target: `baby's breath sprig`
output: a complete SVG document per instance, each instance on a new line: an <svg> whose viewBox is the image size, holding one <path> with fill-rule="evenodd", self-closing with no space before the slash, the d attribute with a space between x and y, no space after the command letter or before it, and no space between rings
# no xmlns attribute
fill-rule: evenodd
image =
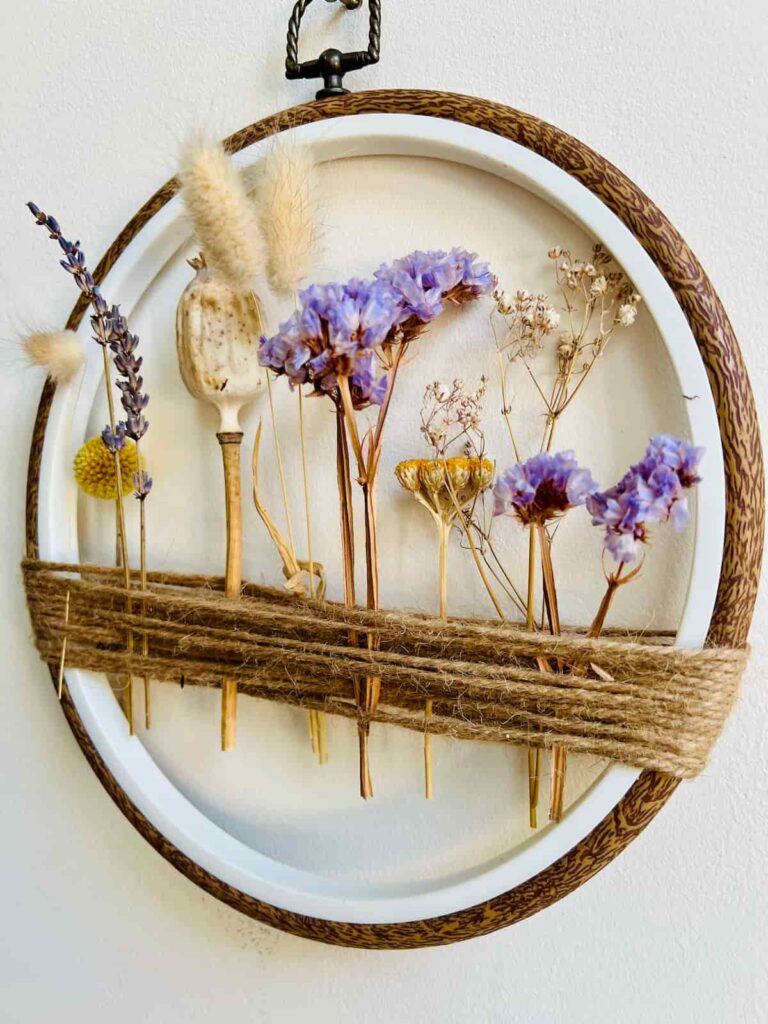
<svg viewBox="0 0 768 1024"><path fill-rule="evenodd" d="M550 451L558 419L571 403L605 350L616 330L633 326L641 298L620 270L611 270L612 256L597 242L588 260L574 258L569 250L557 246L549 250L548 256L554 262L556 282L564 302L569 327L560 334L557 351L558 371L550 398L546 401L548 412L542 448Z"/></svg>
<svg viewBox="0 0 768 1024"><path fill-rule="evenodd" d="M483 402L487 392L488 378L483 374L475 391L468 390L462 380L457 378L448 386L436 381L426 386L421 411L421 432L428 445L433 448L436 458L444 458L448 449L461 442L465 455L481 457L485 445L481 422Z"/></svg>
<svg viewBox="0 0 768 1024"><path fill-rule="evenodd" d="M449 387L437 381L426 386L422 405L420 430L434 456L428 459L412 459L399 463L395 470L398 481L432 516L438 536L439 613L442 620L448 616L448 591L447 568L448 543L452 526L458 521L472 543L468 525L472 518L474 506L482 492L489 488L493 480L494 464L483 457L485 442L482 427L482 405L487 389L487 379L483 375L476 390L468 390L461 379L455 379ZM425 795L429 799L433 793L431 738L428 728L433 709L432 699L425 702L424 761ZM449 455L450 449L460 444L464 455L458 457ZM476 549L472 547L478 570L483 574Z"/></svg>
<svg viewBox="0 0 768 1024"><path fill-rule="evenodd" d="M545 294L534 295L521 289L511 297L497 289L494 295L496 302L492 317L492 324L499 361L504 415L518 462L521 457L511 426L511 410L507 397L507 372L509 364L518 360L523 363L546 409L546 422L541 445L542 450L551 450L557 422L576 396L617 330L629 327L635 322L641 298L620 270L611 269L612 257L598 242L587 260L573 256L570 250L555 245L547 254L554 264L556 286L562 299L565 322L561 331L561 315ZM551 391L546 394L530 364L550 335L557 335L557 372ZM500 317L505 331L500 336L493 322Z"/></svg>

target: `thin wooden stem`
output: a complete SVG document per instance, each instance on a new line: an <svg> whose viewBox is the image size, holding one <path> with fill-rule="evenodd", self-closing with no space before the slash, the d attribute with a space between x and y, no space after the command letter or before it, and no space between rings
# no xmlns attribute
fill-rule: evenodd
<svg viewBox="0 0 768 1024"><path fill-rule="evenodd" d="M504 355L497 347L497 355L502 396L502 414L505 421L512 445L516 461L521 462L520 454L514 433L512 428L506 386L506 372L507 366Z"/></svg>
<svg viewBox="0 0 768 1024"><path fill-rule="evenodd" d="M344 579L345 607L355 606L354 555L354 524L352 512L352 495L350 471L350 457L346 422L343 405L340 401L337 405L337 482L339 495ZM365 800L373 795L370 771L368 744L370 726L368 721L361 717L358 721L359 767L360 794ZM356 677L353 681L355 701L361 713L366 709L360 679ZM349 631L349 641L351 646L357 646L358 638L356 631Z"/></svg>
<svg viewBox="0 0 768 1024"><path fill-rule="evenodd" d="M539 525L538 530L541 552L542 575L549 626L552 635L560 635L561 629L554 573L551 556L551 542L544 525ZM563 812L567 762L567 751L561 747L553 746L551 753L552 772L551 777L549 818L553 821L560 821Z"/></svg>
<svg viewBox="0 0 768 1024"><path fill-rule="evenodd" d="M435 514L435 519L438 530L439 558L439 614L441 619L446 620L448 614L447 587L447 567L448 545L450 534L451 524L441 516ZM429 721L433 712L433 699L428 699L425 703L424 730L424 765L425 795L426 799L432 799L433 793L432 737L429 731Z"/></svg>
<svg viewBox="0 0 768 1024"><path fill-rule="evenodd" d="M311 598L315 598L315 569L314 565L311 509L305 427L303 395L301 385L297 388L298 400L298 414L303 483L308 562L309 570L309 589ZM319 725L323 712L309 711L313 751L320 756Z"/></svg>
<svg viewBox="0 0 768 1024"><path fill-rule="evenodd" d="M225 597L236 601L240 596L242 581L242 526L240 448L243 436L241 432L230 432L217 435L221 447L224 473L227 538L225 584ZM237 685L235 679L225 678L222 683L221 747L224 752L234 748L236 737Z"/></svg>
<svg viewBox="0 0 768 1024"><path fill-rule="evenodd" d="M146 591L146 502L144 498L139 498L139 576L142 591ZM150 687L150 677L144 675L144 728L149 730L152 726L152 711ZM150 651L150 641L144 632L141 637L141 652L145 658ZM141 604L141 618L146 614L146 601L142 599ZM139 471L142 466L139 461Z"/></svg>
<svg viewBox="0 0 768 1024"><path fill-rule="evenodd" d="M429 731L429 721L433 712L433 699L428 699L425 703L425 709L424 724L425 728L424 737L424 767L425 789L425 799L433 799L433 774L432 751L432 737Z"/></svg>
<svg viewBox="0 0 768 1024"><path fill-rule="evenodd" d="M298 403L300 442L304 493L308 559L310 575L310 596L314 599L315 593L313 547L311 509L308 467L305 432L304 407L302 389L297 387L298 397Z"/></svg>
<svg viewBox="0 0 768 1024"><path fill-rule="evenodd" d="M349 453L346 435L343 408L337 407L336 419L337 433L337 483L339 496L342 555L344 574L345 607L353 607L355 603L354 560L354 523L352 515L352 500L349 461Z"/></svg>
<svg viewBox="0 0 768 1024"><path fill-rule="evenodd" d="M326 713L323 711L317 711L317 726L318 748L319 763L324 766L328 761L328 755L327 734Z"/></svg>
<svg viewBox="0 0 768 1024"><path fill-rule="evenodd" d="M552 635L559 635L561 631L558 605L554 574L551 556L551 542L544 525L538 525L537 529L541 553L543 586L550 628Z"/></svg>
<svg viewBox="0 0 768 1024"><path fill-rule="evenodd" d="M105 389L107 398L110 427L111 431L115 432L116 420L113 395L111 389L111 375L109 365L109 357L106 345L101 345L103 360Z"/></svg>
<svg viewBox="0 0 768 1024"><path fill-rule="evenodd" d="M607 587L602 599L597 613L587 633L587 637L591 639L597 639L601 634L611 605L616 592L621 584L620 575L625 563L621 563L617 572L608 578L607 583Z"/></svg>
<svg viewBox="0 0 768 1024"><path fill-rule="evenodd" d="M447 466L444 460L444 479L454 507L456 515L469 545L476 567L495 610L501 620L506 621L503 610L492 588L482 565L482 561L460 505L454 488L447 470Z"/></svg>
<svg viewBox="0 0 768 1024"><path fill-rule="evenodd" d="M535 572L536 560L536 536L535 529L532 525L529 529L529 554L526 611L526 628L530 630L534 629Z"/></svg>
<svg viewBox="0 0 768 1024"><path fill-rule="evenodd" d="M311 708L308 712L308 720L310 740L313 753L318 754L317 726L317 712Z"/></svg>
<svg viewBox="0 0 768 1024"><path fill-rule="evenodd" d="M375 479L371 482L367 481L362 487L364 500L365 522L365 542L367 589L367 607L374 610L379 608L379 591L376 518L374 486ZM369 760L369 742L370 720L366 717L364 732L363 748L361 752L364 764L364 772L361 768L361 778L364 783L361 788L361 794L366 798L373 797L373 791ZM376 711L380 697L381 681L380 677L366 677L364 681L363 706L366 716ZM369 631L367 638L367 644L369 651L377 647L377 638Z"/></svg>
<svg viewBox="0 0 768 1024"><path fill-rule="evenodd" d="M124 499L122 481L122 466L119 451L114 451L117 497L116 501L119 541L123 573L123 581L126 592L126 612L130 615L132 611L130 566L128 556ZM111 379L108 354L106 345L102 345L104 380L109 412L110 430L115 434L116 426L114 403L111 388ZM125 711L128 721L130 735L134 735L132 677L129 674L125 697ZM126 652L132 654L134 645L133 630L128 627L126 635Z"/></svg>
<svg viewBox="0 0 768 1024"><path fill-rule="evenodd" d="M358 432L355 414L348 379L343 376L339 376L338 387L346 422L346 426L358 467L358 471L362 479L365 473L365 461Z"/></svg>
<svg viewBox="0 0 768 1024"><path fill-rule="evenodd" d="M529 811L529 824L532 829L536 829L538 825L537 814L540 780L540 748L529 746L527 751L528 765ZM529 528L529 553L526 613L526 628L533 631L535 625L534 617L536 551L536 535L535 528L532 524Z"/></svg>
<svg viewBox="0 0 768 1024"><path fill-rule="evenodd" d="M58 699L61 700L63 695L63 688L67 648L68 634L65 633L62 643L58 674L57 689ZM70 603L70 591L67 589L65 604L64 623L65 627L69 625Z"/></svg>
<svg viewBox="0 0 768 1024"><path fill-rule="evenodd" d="M269 370L265 370L267 385L268 397L278 473L284 507L289 543L292 556L296 560L296 551L284 469L274 404L271 377Z"/></svg>
<svg viewBox="0 0 768 1024"><path fill-rule="evenodd" d="M441 619L447 619L447 565L448 543L450 532L450 523L446 523L442 518L438 518L439 550L439 613Z"/></svg>
<svg viewBox="0 0 768 1024"><path fill-rule="evenodd" d="M125 511L120 454L117 450L114 454L121 540L121 548L123 567L123 584L127 593L126 600L126 613L131 616L133 610L133 603L130 595L131 585L131 577L127 551ZM126 693L126 710L130 735L134 735L133 696L133 678L129 675ZM128 627L126 638L126 650L129 655L133 653L134 647L134 638L133 629Z"/></svg>
<svg viewBox="0 0 768 1024"><path fill-rule="evenodd" d="M508 588L508 595L519 611L525 616L527 612L527 608L525 600L506 570L495 551L493 545L488 536L484 536L487 547L497 567L497 570L501 573ZM483 557L491 572L496 575L495 571L491 568L487 558Z"/></svg>

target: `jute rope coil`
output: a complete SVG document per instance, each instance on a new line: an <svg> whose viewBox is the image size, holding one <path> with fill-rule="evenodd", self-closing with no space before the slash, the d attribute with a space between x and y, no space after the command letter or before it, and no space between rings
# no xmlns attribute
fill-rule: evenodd
<svg viewBox="0 0 768 1024"><path fill-rule="evenodd" d="M66 666L120 675L150 676L153 680L219 686L223 675L236 680L241 693L349 717L360 715L352 697L354 680L366 676L382 677L381 703L370 720L423 731L425 698L435 702L428 730L457 738L561 748L668 773L681 779L701 772L735 700L748 651L717 647L692 652L671 647L669 635L615 635L593 640L573 629L560 637L526 631L507 623L461 619L439 620L417 613L347 609L335 603L300 600L284 592L247 583L238 602L224 600L222 577L150 572L147 591L132 591L133 613L126 613L126 593L115 568L25 560L22 567L37 645L45 662L58 665L66 639ZM126 654L127 629L148 638L148 655ZM554 671L541 671L536 660L545 658Z"/></svg>

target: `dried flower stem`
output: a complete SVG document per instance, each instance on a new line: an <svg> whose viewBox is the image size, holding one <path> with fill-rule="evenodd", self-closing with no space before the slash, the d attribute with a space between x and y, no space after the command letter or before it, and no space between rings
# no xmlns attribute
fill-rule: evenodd
<svg viewBox="0 0 768 1024"><path fill-rule="evenodd" d="M374 493L376 470L372 464L373 444L369 445L369 462L366 461L358 432L348 378L339 377L339 392L344 418L344 423L358 466L359 481L363 492L365 519L365 552L366 560L367 608L378 609L379 600L376 519ZM370 723L368 717L376 708L380 694L380 679L376 677L366 677L362 685L358 684L356 698L366 719L359 724L360 754L360 773L361 795L365 800L373 796L373 790L370 772L369 749ZM369 634L367 643L371 648L375 639Z"/></svg>
<svg viewBox="0 0 768 1024"><path fill-rule="evenodd" d="M271 379L269 370L265 370L267 384L268 396L276 459L287 527L290 549L294 559L296 558L294 537L286 484L283 462L275 412Z"/></svg>
<svg viewBox="0 0 768 1024"><path fill-rule="evenodd" d="M146 521L145 498L139 498L140 510L140 584L142 593L146 593L147 587L146 529ZM150 679L146 674L143 678L145 721L145 727L148 731L151 727L151 704ZM142 635L142 655L146 658L149 652L148 647L148 637L145 631ZM143 469L141 455L139 449L139 441L136 442L138 471L140 475ZM146 600L142 597L141 606L142 617L146 616Z"/></svg>
<svg viewBox="0 0 768 1024"><path fill-rule="evenodd" d="M348 377L341 375L338 379L337 415L342 416L341 433L345 444L349 441L357 463L358 477L364 499L367 608L375 609L379 608L379 587L377 530L375 495L378 471L381 456L383 433L399 368L408 345L404 340L390 348L386 392L375 425L362 442L359 435ZM365 799L373 795L369 764L368 741L370 726L367 716L376 709L380 695L381 680L377 677L367 677L361 687L357 684L356 699L366 718L359 726L361 765L361 794ZM349 474L349 448L342 459L336 463L344 470L344 499L346 511L342 508L342 524L346 516L351 524L351 482ZM350 525L346 527L347 542L352 552L354 548L354 536ZM376 638L369 634L367 640L370 650L375 648ZM345 563L345 575L354 565ZM346 528L342 525L343 536Z"/></svg>
<svg viewBox="0 0 768 1024"><path fill-rule="evenodd" d="M501 351L497 350L497 357L502 397L502 414L505 421L512 445L516 460L520 462L520 454L512 426L511 417L511 407L508 400L506 382L506 376L507 364Z"/></svg>
<svg viewBox="0 0 768 1024"><path fill-rule="evenodd" d="M473 521L473 526L487 546L489 553L495 564L495 568L482 547L480 553L484 563L509 600L524 617L527 612L526 603L498 557L488 537L481 532L477 522Z"/></svg>
<svg viewBox="0 0 768 1024"><path fill-rule="evenodd" d="M355 603L354 560L354 521L352 515L352 500L348 442L347 438L344 412L340 405L337 405L336 415L337 433L337 483L339 495L341 532L345 603L346 607L353 607Z"/></svg>
<svg viewBox="0 0 768 1024"><path fill-rule="evenodd" d="M62 701L66 658L68 635L65 633L62 643L58 674L57 689L58 699ZM70 605L70 591L67 590L65 602L64 621L64 626L67 627L69 623Z"/></svg>
<svg viewBox="0 0 768 1024"><path fill-rule="evenodd" d="M551 556L551 540L545 526L540 524L537 528L541 551L542 574L545 600L550 631L553 636L560 635L561 629L554 573ZM552 748L552 769L549 820L559 821L562 815L566 772L566 750L556 746Z"/></svg>
<svg viewBox="0 0 768 1024"><path fill-rule="evenodd" d="M447 581L447 564L448 544L451 528L451 524L435 513L434 517L438 532L439 558L439 615L441 620L446 620L448 613L447 594L448 590ZM430 718L433 712L433 700L429 699L425 703L424 767L425 771L425 795L426 799L432 799L433 794L432 738L428 728Z"/></svg>
<svg viewBox="0 0 768 1024"><path fill-rule="evenodd" d="M621 562L616 572L607 577L607 587L596 615L587 634L588 639L596 639L601 635L606 619L609 610L616 592L620 586L629 581L630 577L621 578L626 563ZM638 570L634 570L631 575L633 579Z"/></svg>
<svg viewBox="0 0 768 1024"><path fill-rule="evenodd" d="M527 750L529 795L529 824L532 829L537 829L537 812L540 788L541 754L541 748L529 746ZM536 558L536 531L533 525L529 528L529 545L528 586L526 608L526 627L531 631L535 630L534 611L535 589L534 591Z"/></svg>
<svg viewBox="0 0 768 1024"><path fill-rule="evenodd" d="M313 753L318 755L318 743L317 712L313 709L308 710L308 721L310 740Z"/></svg>
<svg viewBox="0 0 768 1024"><path fill-rule="evenodd" d="M309 563L300 561L293 556L288 542L280 532L259 495L259 459L262 425L261 420L256 428L252 452L252 489L254 505L258 514L262 520L283 564L283 572L290 589L292 583L300 577L302 570L309 571ZM322 565L315 562L313 566L316 579L315 588L315 596L322 600L325 593L325 583Z"/></svg>
<svg viewBox="0 0 768 1024"><path fill-rule="evenodd" d="M126 591L126 613L131 616L133 609L130 595L131 585L131 576L128 555L124 498L122 480L122 471L119 451L115 450L113 454L115 466L117 497L116 501L118 530L123 574L123 584ZM102 350L105 386L107 395L110 429L114 433L116 429L115 409L112 395L109 362L106 345L101 345ZM134 735L133 700L133 680L129 674L125 697L125 711L128 722L130 735ZM126 636L126 650L129 655L133 653L134 642L133 631L129 626Z"/></svg>
<svg viewBox="0 0 768 1024"><path fill-rule="evenodd" d="M345 607L352 608L355 604L354 555L355 550L349 444L347 434L347 421L341 401L336 402L337 448L337 482L339 499ZM359 678L354 678L353 683L355 701L360 713L358 725L360 793L365 800L373 795L368 749L369 721L363 718L364 708L361 682ZM354 631L349 631L349 642L352 647L358 646L358 634Z"/></svg>
<svg viewBox="0 0 768 1024"><path fill-rule="evenodd" d="M466 538L478 572L496 612L502 621L506 621L506 617L483 568L482 561L470 529L463 513L454 488L446 473L447 486L457 514L457 519L460 524Z"/></svg>
<svg viewBox="0 0 768 1024"><path fill-rule="evenodd" d="M301 385L297 388L298 396L298 410L300 445L303 482L309 575L310 598L315 598L315 569L314 565L311 511L305 429L303 395ZM322 765L328 758L324 757L320 738L321 728L321 722L324 718L324 713L317 711L309 711L313 753L317 753Z"/></svg>
<svg viewBox="0 0 768 1024"><path fill-rule="evenodd" d="M305 432L303 397L300 386L298 390L298 407L300 442L305 508L308 557L310 577L310 595L313 599L315 595L314 578L314 568L310 497Z"/></svg>

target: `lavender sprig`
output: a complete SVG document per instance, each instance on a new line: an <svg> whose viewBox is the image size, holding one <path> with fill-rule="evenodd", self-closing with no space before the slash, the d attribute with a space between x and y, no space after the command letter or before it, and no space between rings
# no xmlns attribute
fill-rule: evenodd
<svg viewBox="0 0 768 1024"><path fill-rule="evenodd" d="M94 311L90 319L93 332L93 340L103 348L109 347L118 376L116 384L121 393L121 403L127 415L124 424L110 424L110 438L122 427L123 434L137 442L146 434L149 424L143 415L150 398L143 390L143 379L140 373L143 357L135 355L140 339L129 332L126 319L121 315L119 305L108 305L85 262L85 256L79 241L71 242L64 237L58 222L53 216L45 214L36 204L29 202L28 206L38 225L43 226L48 230L50 238L57 241L64 255L60 264L73 278L80 291L89 301Z"/></svg>
<svg viewBox="0 0 768 1024"><path fill-rule="evenodd" d="M153 482L151 477L143 469L133 474L133 479L135 490L135 497L142 503L149 494L151 490Z"/></svg>
<svg viewBox="0 0 768 1024"><path fill-rule="evenodd" d="M110 453L117 454L125 448L126 428L125 424L121 421L115 425L114 431L110 425L106 425L101 435L103 443Z"/></svg>

